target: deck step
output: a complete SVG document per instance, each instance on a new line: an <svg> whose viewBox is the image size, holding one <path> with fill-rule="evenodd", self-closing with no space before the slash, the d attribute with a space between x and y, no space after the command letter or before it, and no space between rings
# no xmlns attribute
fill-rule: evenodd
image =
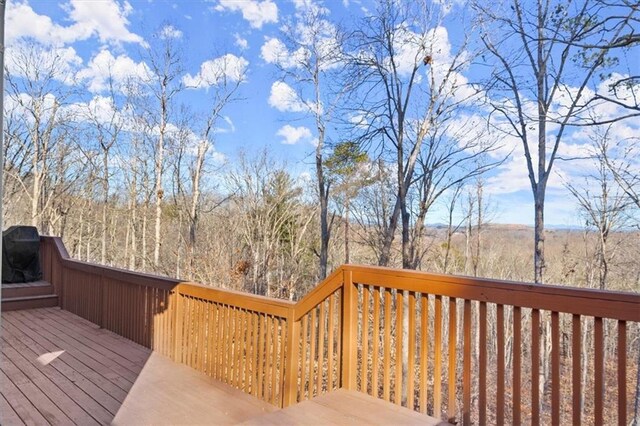
<svg viewBox="0 0 640 426"><path fill-rule="evenodd" d="M58 306L58 296L54 294L46 294L44 295L40 295L20 297L3 298L1 303L2 307L2 311L8 311L40 308L53 307Z"/></svg>
<svg viewBox="0 0 640 426"><path fill-rule="evenodd" d="M2 299L21 297L48 295L54 294L54 290L52 284L46 281L35 281L37 282L23 283L2 284Z"/></svg>

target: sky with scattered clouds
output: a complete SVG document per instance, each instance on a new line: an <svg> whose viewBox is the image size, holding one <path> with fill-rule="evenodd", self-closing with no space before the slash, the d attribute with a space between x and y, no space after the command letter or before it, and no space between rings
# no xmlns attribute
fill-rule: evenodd
<svg viewBox="0 0 640 426"><path fill-rule="evenodd" d="M108 101L103 95L110 79L106 72L110 65L112 78L119 81L149 73L149 65L141 59L154 34L175 40L182 50L183 58L181 81L188 87L180 99L196 110L204 104L207 92L224 78L233 81L243 80L240 89L240 99L225 110L224 119L216 133L215 149L217 157L233 162L239 151L256 151L266 146L276 156L286 160L293 174L304 176L313 171L313 151L317 139L313 124L303 113L315 105L299 97L292 88L281 80L276 64L291 69L295 67L296 56L305 52L289 52L281 40L280 30L283 23L297 11L311 4L311 0L245 0L167 1L163 0L99 1L74 0L64 1L9 0L6 19L7 65L11 71L11 55L18 55L24 40L35 40L46 48L52 57L61 58L66 69L93 99L84 99L97 110ZM504 134L500 149L495 156L512 153L510 159L488 176L486 189L496 210L495 222L531 224L533 220L532 198L520 141ZM577 179L586 172L587 162L561 162L549 182L546 218L548 224L578 225L577 207L563 186L563 180ZM332 21L348 25L366 14L372 6L368 0L326 0L324 4ZM439 46L434 63L445 62L451 54L451 44L463 37L454 19L431 31ZM590 136L587 129L569 132L561 147L561 155L568 157L583 157ZM615 126L612 132L615 138L637 137L640 121L629 120ZM459 76L460 84L474 78L473 70L463 70ZM443 222L444 214L436 209L429 222ZM553 109L563 111L561 100ZM478 111L478 120L482 120L486 112ZM613 110L604 113L616 114L614 106Z"/></svg>

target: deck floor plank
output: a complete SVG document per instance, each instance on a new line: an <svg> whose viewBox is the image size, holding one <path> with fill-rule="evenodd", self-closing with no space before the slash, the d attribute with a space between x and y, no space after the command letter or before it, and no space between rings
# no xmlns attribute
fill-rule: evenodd
<svg viewBox="0 0 640 426"><path fill-rule="evenodd" d="M77 333L72 332L55 320L47 321L47 319L55 319L44 309L36 314L43 319L42 325L53 335L65 342L76 347L88 355L98 360L103 364L124 377L130 378L132 383L135 379L140 369L135 363L114 351L87 339ZM32 310L36 312L41 310ZM18 311L23 313L27 311Z"/></svg>
<svg viewBox="0 0 640 426"><path fill-rule="evenodd" d="M129 394L113 423L115 425L128 425L133 423L160 425L188 424L192 425L205 424L236 424L250 418L274 411L276 407L196 371L185 365L179 365L159 354L153 353L144 368Z"/></svg>
<svg viewBox="0 0 640 426"><path fill-rule="evenodd" d="M136 361L144 361L148 358L150 350L140 345L133 345L129 344L131 341L110 331L101 328L87 320L76 316L66 315L56 315L56 311L43 310L42 315L46 317L51 317L57 321L53 322L76 335L93 343L118 356L123 356L126 361L134 361L134 366ZM115 347L119 348L117 352L113 350ZM133 371L137 372L135 366Z"/></svg>
<svg viewBox="0 0 640 426"><path fill-rule="evenodd" d="M9 327L5 327L3 331L3 336L4 340L23 356L29 360L38 370L58 386L61 390L67 394L82 407L89 407L89 412L96 421L103 423L110 421L113 417L120 405L116 400L87 380L77 374L73 374L71 369L63 362L57 358L50 361L44 366L37 362L39 355L47 352L37 349L33 349L24 342L20 340ZM22 339L29 340L28 336L22 336Z"/></svg>
<svg viewBox="0 0 640 426"><path fill-rule="evenodd" d="M447 423L414 411L367 395L359 392L340 389L286 408L282 410L246 421L242 425L316 425L320 424L353 425L419 425L426 426L449 425Z"/></svg>
<svg viewBox="0 0 640 426"><path fill-rule="evenodd" d="M28 359L25 356L24 352L18 352L4 337L2 340L2 351L5 356L10 357L15 366L35 385L70 419L77 424L90 425L98 424L96 420L87 413L79 404L83 402L74 400L73 396L79 396L74 391L74 385L69 386L61 380L54 382L48 377ZM81 391L81 395L86 395Z"/></svg>
<svg viewBox="0 0 640 426"><path fill-rule="evenodd" d="M51 320L43 316L39 313L40 309L36 309L25 311L16 311L18 317L22 316L24 324L32 330L38 332L52 342L60 347L65 348L93 369L116 384L124 391L128 391L131 387L136 378L136 374L114 363L110 360L90 348L82 342L63 333L52 328L50 324Z"/></svg>
<svg viewBox="0 0 640 426"><path fill-rule="evenodd" d="M38 425L47 424L46 420L37 409L9 379L0 368L0 383L2 386L2 397L7 401L14 411L20 418L23 423L27 425ZM4 418L4 409L0 414L0 422L4 425L5 420L9 420Z"/></svg>
<svg viewBox="0 0 640 426"><path fill-rule="evenodd" d="M7 401L3 395L0 395L0 423L4 426L11 426L24 425L24 423L9 402Z"/></svg>
<svg viewBox="0 0 640 426"><path fill-rule="evenodd" d="M75 382L86 380L93 384L103 392L113 398L116 403L116 411L127 395L126 390L124 390L105 376L100 374L100 369L92 368L92 360L65 350L55 361L56 365L65 370L71 380ZM43 353L60 351L60 346L53 341L26 326L14 317L3 317L3 323L5 327L8 323L16 328L17 332L21 333L25 341L33 341ZM83 358L85 361L89 360L89 362L83 362ZM69 369L64 368L65 364Z"/></svg>
<svg viewBox="0 0 640 426"><path fill-rule="evenodd" d="M9 382L13 383L20 391L40 413L46 420L48 424L56 425L73 424L70 418L55 405L43 391L34 383L15 365L11 359L4 355L4 350L3 354L0 358L0 368L4 373ZM3 388L6 383L2 383Z"/></svg>

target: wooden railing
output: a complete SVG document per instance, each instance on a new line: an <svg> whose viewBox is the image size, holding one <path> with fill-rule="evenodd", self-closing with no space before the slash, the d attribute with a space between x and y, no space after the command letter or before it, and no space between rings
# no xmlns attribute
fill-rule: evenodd
<svg viewBox="0 0 640 426"><path fill-rule="evenodd" d="M70 260L59 238L43 237L44 273L60 293L61 307L277 406L287 406L343 386L440 418L471 424L521 424L610 423L627 424L633 399L639 347L640 295L439 275L374 267L344 265L297 303L293 303Z"/></svg>

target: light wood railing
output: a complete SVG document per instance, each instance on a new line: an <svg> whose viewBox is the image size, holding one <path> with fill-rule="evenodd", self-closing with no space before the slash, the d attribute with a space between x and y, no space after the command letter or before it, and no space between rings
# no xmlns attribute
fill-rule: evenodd
<svg viewBox="0 0 640 426"><path fill-rule="evenodd" d="M384 268L344 265L297 303L293 303L70 260L59 238L43 237L42 253L45 277L51 281L60 295L61 307L104 327L277 406L287 406L343 386L437 417L469 424L505 424L626 423L631 413L639 347L640 295L449 276Z"/></svg>

